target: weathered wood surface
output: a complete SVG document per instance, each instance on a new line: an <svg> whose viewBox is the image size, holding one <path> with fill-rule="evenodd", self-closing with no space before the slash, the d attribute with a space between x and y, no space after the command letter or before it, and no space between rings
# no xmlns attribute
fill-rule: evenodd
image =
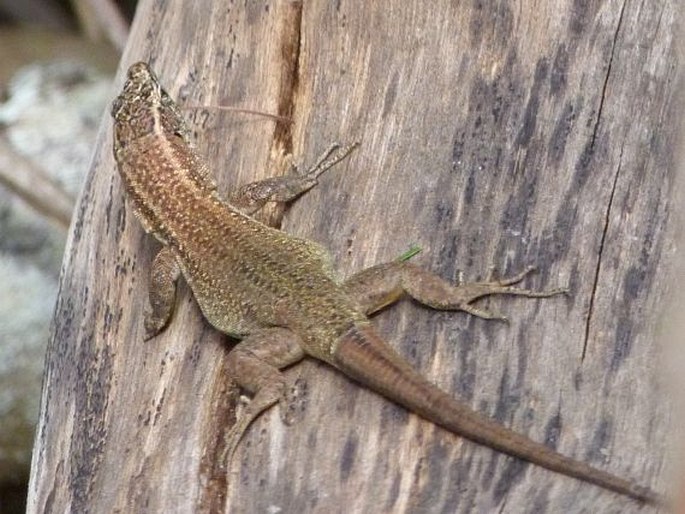
<svg viewBox="0 0 685 514"><path fill-rule="evenodd" d="M565 453L661 490L668 490L667 468L672 408L661 387L657 322L672 279L672 236L677 57L674 41L677 1L533 2L506 3L425 2L194 2L143 0L120 72L134 60L149 59L169 91L183 104L248 107L293 117L291 127L244 115L198 111L193 115L199 146L212 162L221 190L278 172L284 150L309 161L332 141L362 138L362 148L285 213L283 228L327 245L343 275L398 255L415 241L426 248L417 261L449 278L462 270L467 280L514 272L532 263L541 270L525 282L535 289L569 284L570 297L541 300L496 298L485 304L510 316L510 324L482 321L463 314L437 313L405 303L378 316L379 328L425 375L499 421ZM187 288L183 288L176 317L167 332L146 344L140 342L150 260L155 247L126 207L111 154L111 123L108 117L72 229L49 353L30 489L29 512L632 512L642 509L636 502L518 461L453 436L362 389L324 365L308 361L287 372L308 384L296 425L284 428L275 409L257 422L246 437L227 476L217 462L219 443L231 421L237 396L221 366L231 343L203 322Z"/></svg>

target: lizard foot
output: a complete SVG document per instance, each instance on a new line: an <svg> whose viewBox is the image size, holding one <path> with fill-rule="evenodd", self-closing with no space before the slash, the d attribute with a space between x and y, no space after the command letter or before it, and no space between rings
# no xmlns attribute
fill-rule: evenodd
<svg viewBox="0 0 685 514"><path fill-rule="evenodd" d="M544 291L538 291L515 287L514 286L535 270L535 266L530 266L521 272L510 277L482 282L477 282L458 285L454 287L455 296L458 298L456 302L452 303L452 307L485 319L492 319L504 321L508 321L507 317L495 312L473 306L472 302L489 295L500 294L515 295L536 298L543 298L568 293L568 288L557 288Z"/></svg>

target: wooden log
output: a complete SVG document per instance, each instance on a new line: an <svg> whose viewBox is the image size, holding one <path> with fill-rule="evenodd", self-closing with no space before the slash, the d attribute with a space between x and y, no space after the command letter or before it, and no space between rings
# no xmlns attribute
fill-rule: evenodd
<svg viewBox="0 0 685 514"><path fill-rule="evenodd" d="M118 78L134 60L147 59L180 105L223 105L252 108L292 118L292 125L213 110L189 111L200 149L211 162L221 190L284 171L284 154L292 152L299 162L309 162L332 141L362 139L362 147L345 163L328 172L317 187L286 210L268 214L288 232L324 243L343 275L399 255L415 242L425 249L415 261L450 278L462 271L468 280L515 273L531 263L540 269L524 285L539 289L569 285L569 297L542 300L493 298L482 303L509 316L510 323L489 322L458 313L437 313L406 302L376 317L380 329L426 376L500 422L563 453L662 491L668 489L666 464L672 427L671 404L660 385L658 322L673 279L673 246L677 79L676 0L657 2L519 2L515 9L506 3L425 2L250 2L142 0ZM257 421L243 441L227 474L218 459L222 439L234 417L237 394L222 366L232 343L203 321L187 287L182 288L176 317L163 335L143 344L142 320L150 261L156 248L126 206L111 154L111 121L107 115L68 246L49 351L29 495L28 512L632 512L642 509L635 501L521 462L451 435L354 384L326 365L307 360L286 373L306 384L295 425L284 427L275 408Z"/></svg>

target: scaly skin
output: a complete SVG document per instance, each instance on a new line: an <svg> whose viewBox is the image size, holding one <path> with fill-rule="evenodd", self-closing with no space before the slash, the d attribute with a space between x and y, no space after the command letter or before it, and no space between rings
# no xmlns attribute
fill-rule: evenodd
<svg viewBox="0 0 685 514"><path fill-rule="evenodd" d="M429 383L377 335L366 316L407 295L435 309L461 310L486 318L498 317L471 305L474 300L492 294L513 294L534 297L552 296L564 290L536 292L514 287L531 269L508 280L455 286L403 260L375 266L342 282L334 273L328 254L318 245L261 224L249 216L269 201L290 201L317 184L318 176L346 156L355 145L342 149L335 145L304 175L293 174L248 185L224 201L217 194L206 164L195 150L180 112L144 62L131 65L124 89L111 108L114 121L114 154L126 192L143 227L164 245L153 265L150 296L151 309L145 316L146 340L162 331L172 315L177 279L181 274L189 284L204 315L216 329L242 340L229 355L228 366L233 379L255 396L228 435L225 459L229 459L249 424L266 409L283 401L282 413L288 422L289 387L279 370L309 355L331 364L355 380L454 433L544 467L646 502L657 503L661 499L652 491L551 450L488 419Z"/></svg>

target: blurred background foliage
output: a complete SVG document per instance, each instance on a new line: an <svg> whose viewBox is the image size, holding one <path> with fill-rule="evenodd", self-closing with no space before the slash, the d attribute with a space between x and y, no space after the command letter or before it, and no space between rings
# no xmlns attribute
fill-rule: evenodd
<svg viewBox="0 0 685 514"><path fill-rule="evenodd" d="M0 514L24 513L32 446L38 413L43 362L58 285L59 271L72 211L90 161L97 130L113 95L111 81L125 43L137 0L0 0Z"/></svg>

